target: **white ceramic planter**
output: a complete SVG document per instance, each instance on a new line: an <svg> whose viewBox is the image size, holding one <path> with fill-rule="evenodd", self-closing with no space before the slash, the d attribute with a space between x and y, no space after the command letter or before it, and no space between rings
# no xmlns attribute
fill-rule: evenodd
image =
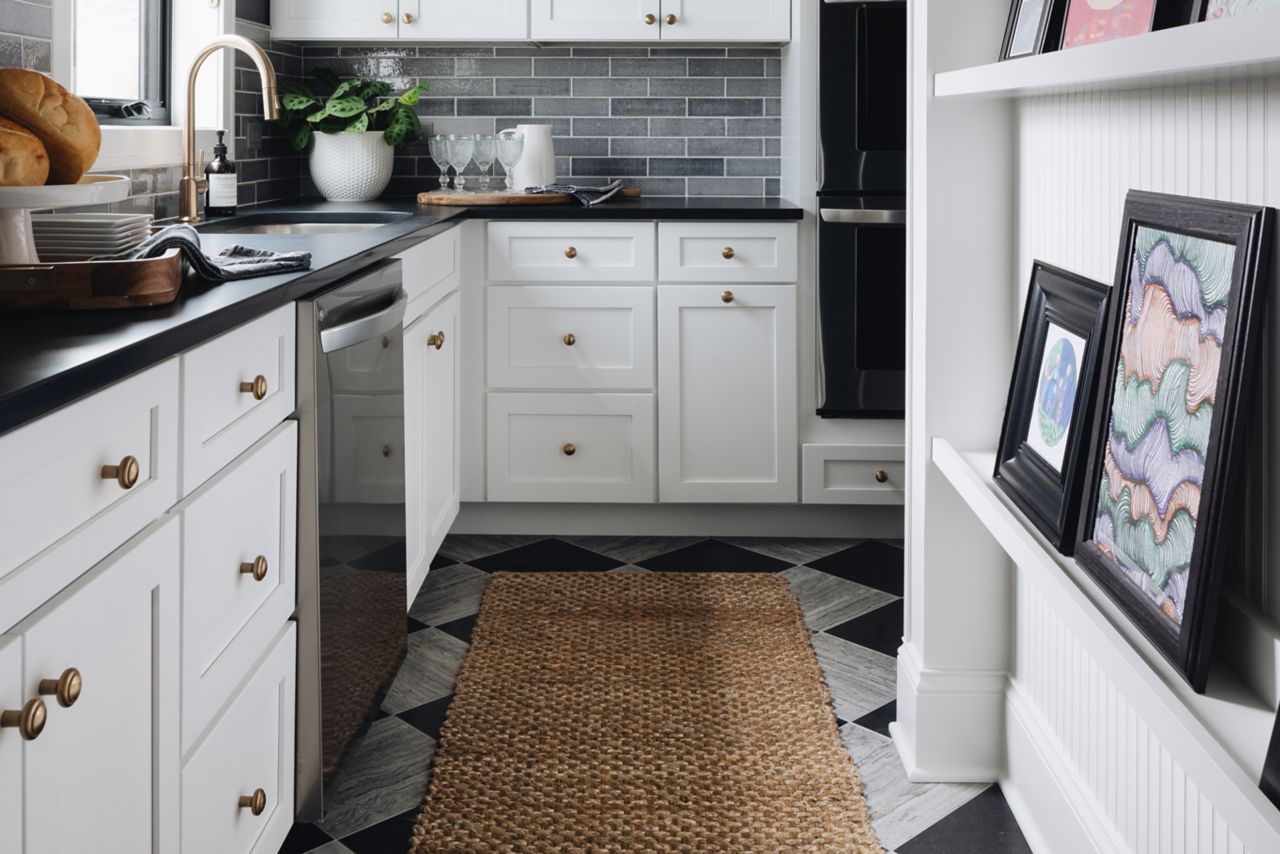
<svg viewBox="0 0 1280 854"><path fill-rule="evenodd" d="M316 133L310 157L311 175L318 189L328 201L373 201L384 191L391 178L394 159L394 148L386 144L383 131L354 134L343 132L334 134Z"/></svg>

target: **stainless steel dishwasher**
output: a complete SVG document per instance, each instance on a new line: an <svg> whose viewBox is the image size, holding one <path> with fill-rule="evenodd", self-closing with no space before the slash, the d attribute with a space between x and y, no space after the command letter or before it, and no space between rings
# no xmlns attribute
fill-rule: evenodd
<svg viewBox="0 0 1280 854"><path fill-rule="evenodd" d="M400 261L382 263L298 305L299 500L298 549L297 821L315 821L323 815L325 791L335 779L343 758L372 721L405 655L407 640L405 601L407 556L405 546L403 321L407 298L402 286Z"/></svg>

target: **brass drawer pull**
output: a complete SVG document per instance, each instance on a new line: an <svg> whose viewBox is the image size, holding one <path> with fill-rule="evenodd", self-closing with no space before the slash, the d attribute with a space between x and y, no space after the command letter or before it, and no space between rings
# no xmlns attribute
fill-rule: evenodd
<svg viewBox="0 0 1280 854"><path fill-rule="evenodd" d="M254 581L261 582L266 578L269 568L268 560L265 556L259 555L251 562L245 562L240 564L239 570L241 574L251 575Z"/></svg>
<svg viewBox="0 0 1280 854"><path fill-rule="evenodd" d="M393 23L395 19L394 15L390 12L384 12L381 17L382 22L385 24L389 24Z"/></svg>
<svg viewBox="0 0 1280 854"><path fill-rule="evenodd" d="M0 713L0 728L17 728L20 736L24 740L30 741L36 739L42 732L47 721L47 708L42 699L34 698L25 704L21 710L5 710Z"/></svg>
<svg viewBox="0 0 1280 854"><path fill-rule="evenodd" d="M570 333L563 336L563 341L565 345L570 347L575 345L577 340L575 334Z"/></svg>
<svg viewBox="0 0 1280 854"><path fill-rule="evenodd" d="M735 257L736 253L733 247L729 246L723 248L721 253L724 259L731 260Z"/></svg>
<svg viewBox="0 0 1280 854"><path fill-rule="evenodd" d="M250 382L240 382L239 389L241 393L251 394L256 401L262 401L267 396L269 388L267 379L262 375L258 375Z"/></svg>
<svg viewBox="0 0 1280 854"><path fill-rule="evenodd" d="M644 22L648 25L653 25L657 23L658 19L656 15L650 13L645 15Z"/></svg>
<svg viewBox="0 0 1280 854"><path fill-rule="evenodd" d="M877 483L883 484L889 481L889 475L887 471L879 470L875 472L874 477Z"/></svg>
<svg viewBox="0 0 1280 854"><path fill-rule="evenodd" d="M257 788L252 795L239 797L238 804L241 809L248 808L255 817L262 815L266 808L266 792L261 788Z"/></svg>
<svg viewBox="0 0 1280 854"><path fill-rule="evenodd" d="M564 456L572 456L576 454L576 446L572 443L566 443L562 449Z"/></svg>
<svg viewBox="0 0 1280 854"><path fill-rule="evenodd" d="M578 256L578 251L575 246L570 246L566 248L564 253L566 258L571 259L576 259Z"/></svg>
<svg viewBox="0 0 1280 854"><path fill-rule="evenodd" d="M665 19L666 25L675 25L678 20L677 16L674 14L668 14Z"/></svg>
<svg viewBox="0 0 1280 854"><path fill-rule="evenodd" d="M57 679L42 679L38 684L38 694L46 696L54 696L58 704L64 708L71 708L79 698L81 694L83 681L80 673L75 667L65 669Z"/></svg>
<svg viewBox="0 0 1280 854"><path fill-rule="evenodd" d="M443 348L446 338L445 334L442 329L435 334L429 336L427 340L427 346L435 349L439 351Z"/></svg>
<svg viewBox="0 0 1280 854"><path fill-rule="evenodd" d="M130 491L137 483L140 476L140 465L137 459L131 455L123 458L118 465L106 465L101 468L101 478L105 480L115 480L122 489Z"/></svg>
<svg viewBox="0 0 1280 854"><path fill-rule="evenodd" d="M735 296L733 292L726 290L721 295L721 299L723 303L729 304L734 302Z"/></svg>
<svg viewBox="0 0 1280 854"><path fill-rule="evenodd" d="M404 24L410 25L414 23L416 19L414 15L410 12L405 12L402 19Z"/></svg>

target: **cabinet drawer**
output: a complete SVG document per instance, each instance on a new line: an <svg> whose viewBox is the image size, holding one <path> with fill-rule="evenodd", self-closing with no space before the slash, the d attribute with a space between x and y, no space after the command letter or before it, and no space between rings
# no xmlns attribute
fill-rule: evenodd
<svg viewBox="0 0 1280 854"><path fill-rule="evenodd" d="M849 445L807 444L802 448L803 466L803 502L817 504L900 505L904 503L905 468L903 447L899 445Z"/></svg>
<svg viewBox="0 0 1280 854"><path fill-rule="evenodd" d="M178 366L175 358L0 437L0 519L22 523L5 525L4 537L0 539L0 631L15 623L168 509L177 500ZM128 457L136 462L136 483L105 471L103 466L120 466Z"/></svg>
<svg viewBox="0 0 1280 854"><path fill-rule="evenodd" d="M295 308L291 303L182 355L183 466L181 495L187 495L295 410Z"/></svg>
<svg viewBox="0 0 1280 854"><path fill-rule="evenodd" d="M563 223L495 222L488 225L489 280L516 282L620 282L653 281L655 266L655 224L638 222L598 223L567 222Z"/></svg>
<svg viewBox="0 0 1280 854"><path fill-rule="evenodd" d="M797 223L689 223L675 222L659 224L659 278L663 281L696 282L762 282L789 283L797 280Z"/></svg>
<svg viewBox="0 0 1280 854"><path fill-rule="evenodd" d="M463 227L457 226L450 230L422 242L397 256L402 262L403 285L409 300L405 316L405 326L409 325L431 307L460 286L460 237ZM433 18L432 25L437 24Z"/></svg>
<svg viewBox="0 0 1280 854"><path fill-rule="evenodd" d="M284 624L263 662L185 764L182 773L181 848L184 854L276 854L292 825L294 798L295 624ZM250 808L240 806L240 797L251 798L259 788L265 795L265 807L256 817Z"/></svg>
<svg viewBox="0 0 1280 854"><path fill-rule="evenodd" d="M654 377L654 291L652 287L492 287L488 289L488 385L499 388L540 389L652 389Z"/></svg>
<svg viewBox="0 0 1280 854"><path fill-rule="evenodd" d="M185 501L180 508L183 528L183 749L189 748L291 615L296 602L297 424L288 421Z"/></svg>
<svg viewBox="0 0 1280 854"><path fill-rule="evenodd" d="M654 400L651 394L489 394L488 399L488 499L494 501L603 502L649 503L655 500L655 449Z"/></svg>

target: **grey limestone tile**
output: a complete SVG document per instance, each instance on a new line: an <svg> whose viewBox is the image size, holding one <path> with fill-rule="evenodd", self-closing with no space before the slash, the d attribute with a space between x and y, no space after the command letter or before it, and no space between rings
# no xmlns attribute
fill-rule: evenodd
<svg viewBox="0 0 1280 854"><path fill-rule="evenodd" d="M837 626L895 600L894 595L803 566L795 566L779 574L787 579L792 590L800 602L808 628L815 631L825 630Z"/></svg>
<svg viewBox="0 0 1280 854"><path fill-rule="evenodd" d="M957 809L988 788L988 784L951 784L913 783L908 780L892 740L852 723L846 723L840 730L847 749L857 765L863 780L864 792L874 827L882 845L889 849L897 848Z"/></svg>
<svg viewBox="0 0 1280 854"><path fill-rule="evenodd" d="M765 77L781 77L781 60L776 58L768 58L764 60L765 66Z"/></svg>
<svg viewBox="0 0 1280 854"><path fill-rule="evenodd" d="M429 628L409 634L406 657L382 705L384 711L392 715L445 697L452 693L456 676L468 649L467 643L437 628Z"/></svg>
<svg viewBox="0 0 1280 854"><path fill-rule="evenodd" d="M728 55L730 58L753 57L772 57L776 58L781 56L781 49L769 47L732 47L728 49Z"/></svg>
<svg viewBox="0 0 1280 854"><path fill-rule="evenodd" d="M530 76L534 62L527 58L461 58L456 60L456 76L471 77L505 77Z"/></svg>
<svg viewBox="0 0 1280 854"><path fill-rule="evenodd" d="M759 116L763 114L763 100L755 98L690 98L688 104L689 116Z"/></svg>
<svg viewBox="0 0 1280 854"><path fill-rule="evenodd" d="M725 80L721 78L705 78L675 77L673 78L653 78L649 84L650 90L649 94L653 96L676 96L681 97L700 96L704 97L723 96L725 92Z"/></svg>
<svg viewBox="0 0 1280 854"><path fill-rule="evenodd" d="M472 58L480 58L491 57L495 55L495 48L483 46L445 46L439 47L421 46L417 48L418 56L429 57ZM309 45L307 49L308 54L313 50Z"/></svg>
<svg viewBox="0 0 1280 854"><path fill-rule="evenodd" d="M780 157L782 152L782 142L780 138L774 137L764 139L765 152L765 156L774 157Z"/></svg>
<svg viewBox="0 0 1280 854"><path fill-rule="evenodd" d="M571 136L574 119L567 117L542 117L532 118L528 116L508 116L496 118L496 126L498 130L513 128L518 125L525 124L547 125L552 128L552 135L556 138Z"/></svg>
<svg viewBox="0 0 1280 854"><path fill-rule="evenodd" d="M534 114L540 116L609 116L609 99L605 98L534 98Z"/></svg>
<svg viewBox="0 0 1280 854"><path fill-rule="evenodd" d="M753 58L718 59L710 58L694 58L689 60L689 76L702 77L757 77L764 76L765 70L765 59Z"/></svg>
<svg viewBox="0 0 1280 854"><path fill-rule="evenodd" d="M727 123L727 135L732 136L765 137L780 137L782 129L780 118L728 118Z"/></svg>
<svg viewBox="0 0 1280 854"><path fill-rule="evenodd" d="M532 100L528 98L496 98L457 98L457 116L467 116L532 115Z"/></svg>
<svg viewBox="0 0 1280 854"><path fill-rule="evenodd" d="M706 137L689 139L689 156L758 157L763 153L763 145L761 139L743 138Z"/></svg>
<svg viewBox="0 0 1280 854"><path fill-rule="evenodd" d="M417 114L424 117L439 116L452 116L456 114L457 104L456 99L444 97L428 97L421 100L414 110Z"/></svg>
<svg viewBox="0 0 1280 854"><path fill-rule="evenodd" d="M781 175L780 160L773 158L731 158L726 161L726 176L775 177Z"/></svg>
<svg viewBox="0 0 1280 854"><path fill-rule="evenodd" d="M524 77L522 78L498 78L492 82L495 94L499 96L509 96L513 95L528 96L567 96L571 94L571 78Z"/></svg>
<svg viewBox="0 0 1280 854"><path fill-rule="evenodd" d="M451 566L437 568L430 571L409 612L413 618L426 625L439 625L477 613L489 578L487 573L466 564L456 564Z"/></svg>
<svg viewBox="0 0 1280 854"><path fill-rule="evenodd" d="M52 34L51 6L47 5L38 5L22 2L2 2L0 6L0 31L13 34L41 38L50 38Z"/></svg>
<svg viewBox="0 0 1280 854"><path fill-rule="evenodd" d="M615 116L686 116L688 101L684 98L657 98L653 97L637 98L616 97L611 100L611 114Z"/></svg>
<svg viewBox="0 0 1280 854"><path fill-rule="evenodd" d="M725 136L726 124L724 119L710 118L654 118L651 123L651 135L661 137L700 137Z"/></svg>
<svg viewBox="0 0 1280 854"><path fill-rule="evenodd" d="M650 49L650 55L654 57L690 57L713 58L722 58L726 56L726 48L698 47L656 47Z"/></svg>
<svg viewBox="0 0 1280 854"><path fill-rule="evenodd" d="M610 152L613 156L672 157L682 157L686 155L686 140L682 138L663 138L646 137L642 138L619 138L609 141L610 147Z"/></svg>
<svg viewBox="0 0 1280 854"><path fill-rule="evenodd" d="M756 537L735 537L722 539L730 544L795 564L804 564L844 550L857 544L859 540L840 539L760 538Z"/></svg>
<svg viewBox="0 0 1280 854"><path fill-rule="evenodd" d="M612 47L573 46L572 51L575 57L631 58L644 57L649 56L649 49L645 47Z"/></svg>
<svg viewBox="0 0 1280 854"><path fill-rule="evenodd" d="M834 702L835 713L841 719L848 721L855 720L895 699L896 695L896 659L818 631L811 635L811 641L824 674Z"/></svg>
<svg viewBox="0 0 1280 854"><path fill-rule="evenodd" d="M611 76L618 77L683 77L687 75L689 60L682 58L622 58L611 60Z"/></svg>
<svg viewBox="0 0 1280 854"><path fill-rule="evenodd" d="M345 57L416 57L420 55L418 48L387 44L371 45L341 46L339 50L339 55Z"/></svg>
<svg viewBox="0 0 1280 854"><path fill-rule="evenodd" d="M471 96L476 97L491 96L495 95L495 81L490 78L449 77L431 78L427 99L444 96ZM497 94L513 94L504 92Z"/></svg>
<svg viewBox="0 0 1280 854"><path fill-rule="evenodd" d="M524 546L547 538L542 536L528 535L491 535L451 534L447 535L440 549L440 553L464 563Z"/></svg>
<svg viewBox="0 0 1280 854"><path fill-rule="evenodd" d="M487 117L446 117L434 117L424 124L424 133L434 134L494 133L494 119Z"/></svg>
<svg viewBox="0 0 1280 854"><path fill-rule="evenodd" d="M619 158L575 157L572 161L572 175L576 177L590 177L643 176L647 174L647 161L643 158Z"/></svg>
<svg viewBox="0 0 1280 854"><path fill-rule="evenodd" d="M764 193L766 197L775 198L781 196L781 182L779 178L765 178L765 188Z"/></svg>
<svg viewBox="0 0 1280 854"><path fill-rule="evenodd" d="M722 158L654 158L649 161L649 173L655 176L720 176L724 174L725 162Z"/></svg>
<svg viewBox="0 0 1280 854"><path fill-rule="evenodd" d="M646 118L575 118L572 124L573 136L597 136L616 137L625 136L642 137L650 134L650 121ZM663 136L677 136L681 134L658 133L655 128L652 135ZM557 131L556 136L563 135Z"/></svg>
<svg viewBox="0 0 1280 854"><path fill-rule="evenodd" d="M422 801L427 791L429 766L436 742L429 736L399 718L389 717L373 723L365 737L346 758L327 801L328 811L318 826L332 836L341 838L411 809Z"/></svg>
<svg viewBox="0 0 1280 854"><path fill-rule="evenodd" d="M554 142L556 155L569 156L608 156L610 152L610 139L603 137L570 137L557 138Z"/></svg>
<svg viewBox="0 0 1280 854"><path fill-rule="evenodd" d="M48 73L51 69L51 42L44 39L23 37L22 42L22 65L29 69Z"/></svg>
<svg viewBox="0 0 1280 854"><path fill-rule="evenodd" d="M649 95L650 81L646 78L587 77L574 79L572 85L572 91L575 96L625 96L629 97L644 96Z"/></svg>
<svg viewBox="0 0 1280 854"><path fill-rule="evenodd" d="M690 177L688 184L688 195L693 196L746 196L757 197L764 195L763 179L758 178L726 177L695 178Z"/></svg>
<svg viewBox="0 0 1280 854"><path fill-rule="evenodd" d="M761 78L730 78L725 81L726 87L725 94L731 97L781 97L781 78Z"/></svg>
<svg viewBox="0 0 1280 854"><path fill-rule="evenodd" d="M772 117L780 117L782 113L781 98L766 98L764 101L764 115Z"/></svg>
<svg viewBox="0 0 1280 854"><path fill-rule="evenodd" d="M682 197L686 195L686 178L665 177L661 178L647 177L649 178L630 178L626 179L626 185L640 190L646 197Z"/></svg>
<svg viewBox="0 0 1280 854"><path fill-rule="evenodd" d="M497 47L494 51L494 55L498 57L532 57L536 58L563 57L569 57L573 50L569 47L551 47L535 45L515 45L517 46Z"/></svg>
<svg viewBox="0 0 1280 854"><path fill-rule="evenodd" d="M539 58L534 61L533 71L536 76L561 77L605 77L610 76L610 61L606 59L560 58Z"/></svg>

